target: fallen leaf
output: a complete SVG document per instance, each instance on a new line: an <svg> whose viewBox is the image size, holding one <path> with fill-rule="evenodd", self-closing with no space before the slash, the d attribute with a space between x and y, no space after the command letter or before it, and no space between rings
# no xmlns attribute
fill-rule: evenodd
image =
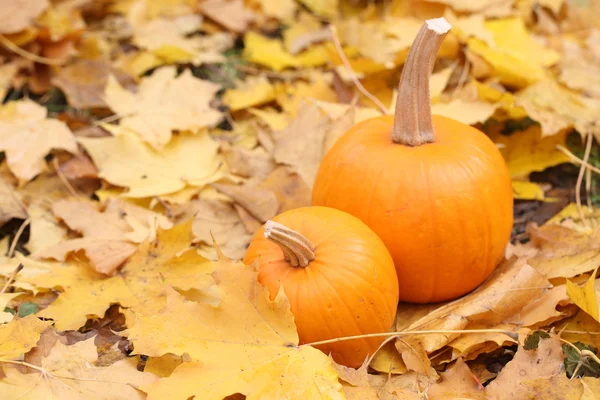
<svg viewBox="0 0 600 400"><path fill-rule="evenodd" d="M23 318L15 318L7 324L0 324L0 360L10 360L18 358L33 348L40 338L42 332L52 323L48 321L42 321L33 315L29 315Z"/></svg>
<svg viewBox="0 0 600 400"><path fill-rule="evenodd" d="M1 178L0 181L0 228L6 223L13 219L25 220L28 216L27 212L19 200L13 188Z"/></svg>
<svg viewBox="0 0 600 400"><path fill-rule="evenodd" d="M63 200L53 204L53 213L68 225L70 229L79 232L84 237L79 239L71 239L45 249L36 254L36 258L53 258L60 261L64 261L70 252L83 250L96 271L111 276L137 249L136 243L142 242L148 238L153 230L153 219L163 229L168 229L173 226L165 217L133 205L115 200L111 200L108 204L105 212L100 212L93 203L75 200Z"/></svg>
<svg viewBox="0 0 600 400"><path fill-rule="evenodd" d="M96 60L80 60L59 70L58 74L51 79L52 84L60 88L66 95L69 103L72 107L81 109L85 108L104 107L108 107L103 98L105 86L109 75L114 75L121 85L128 89L133 89L135 86L131 77L123 72L111 67L108 63Z"/></svg>
<svg viewBox="0 0 600 400"><path fill-rule="evenodd" d="M270 155L261 147L250 150L236 146L235 147L227 146L222 146L221 150L231 172L239 176L246 178L254 178L259 181L267 177L275 167L275 164Z"/></svg>
<svg viewBox="0 0 600 400"><path fill-rule="evenodd" d="M479 328L494 328L510 318L543 294L544 288L548 287L548 283L545 278L523 260L504 261L486 282L473 292L455 301L445 304L407 326L401 325L400 330L450 330L467 329L473 325ZM409 370L425 373L429 370L430 362L427 356L433 352L440 349L462 335L458 334L439 334L421 335L415 334L396 341L396 347L402 356L404 362ZM478 336L475 343L481 343L491 338L498 338L503 341L510 340L508 336L496 333L489 333ZM410 304L399 308L405 308L405 312L410 316L411 310ZM471 335L465 335L467 340L472 341ZM420 306L412 306L419 310Z"/></svg>
<svg viewBox="0 0 600 400"><path fill-rule="evenodd" d="M592 273L590 277L585 284L583 288L569 280L566 281L566 290L569 297L574 303L596 320L600 322L600 315L599 310L600 304L597 297L596 290L596 273L599 267L597 267Z"/></svg>
<svg viewBox="0 0 600 400"><path fill-rule="evenodd" d="M201 186L214 180L218 179L216 173L219 168L218 145L205 131L195 135L180 134L174 137L164 148L160 153L145 145L138 136L131 133L125 132L117 137L97 138L79 138L78 140L90 155L99 170L99 176L112 184L128 188L128 192L124 194L125 197L138 198L173 193L186 187L186 185Z"/></svg>
<svg viewBox="0 0 600 400"><path fill-rule="evenodd" d="M322 28L322 27L318 19L308 13L303 12L297 17L296 21L290 23L287 28L283 33L285 46L287 50L290 54L295 55L308 48L313 44L321 42L325 40L331 39L331 30Z"/></svg>
<svg viewBox="0 0 600 400"><path fill-rule="evenodd" d="M300 4L301 3L318 16L330 19L336 17L338 13L339 0L299 0Z"/></svg>
<svg viewBox="0 0 600 400"><path fill-rule="evenodd" d="M563 321L558 325L561 329L561 338L572 343L579 341L583 343L589 344L597 348L600 348L600 335L597 334L600 332L600 323L589 315L589 314L578 308L578 312L573 316Z"/></svg>
<svg viewBox="0 0 600 400"><path fill-rule="evenodd" d="M297 9L298 5L294 0L257 0L266 16L277 18L286 21L292 19Z"/></svg>
<svg viewBox="0 0 600 400"><path fill-rule="evenodd" d="M275 194L271 191L251 185L246 185L240 186L221 184L213 184L213 186L222 193L227 195L244 208L261 222L265 222L277 215L280 205Z"/></svg>
<svg viewBox="0 0 600 400"><path fill-rule="evenodd" d="M325 64L329 61L329 54L325 48L321 46L314 46L307 50L295 56L285 50L282 41L268 38L255 32L250 31L245 34L244 39L245 46L243 55L248 61L266 66L276 71L280 71L286 68L293 67L316 67Z"/></svg>
<svg viewBox="0 0 600 400"><path fill-rule="evenodd" d="M223 96L223 103L229 107L232 111L236 111L261 105L275 100L275 90L267 78L260 76L258 77L248 77L244 82L238 82L235 89L228 89Z"/></svg>
<svg viewBox="0 0 600 400"><path fill-rule="evenodd" d="M311 201L311 189L299 174L290 166L277 166L265 180L261 182L258 186L273 192L276 196L280 205L279 214L289 210L302 207L309 206Z"/></svg>
<svg viewBox="0 0 600 400"><path fill-rule="evenodd" d="M105 100L109 107L121 117L119 127L134 132L158 150L163 150L171 139L173 130L190 130L195 132L204 127L215 126L222 118L222 113L210 107L210 103L219 88L216 84L193 77L188 69L176 78L176 69L172 67L163 67L147 78L143 78L137 93L133 93L122 87L112 75L108 79L105 91Z"/></svg>
<svg viewBox="0 0 600 400"><path fill-rule="evenodd" d="M48 8L50 4L47 0L17 0L5 3L0 8L0 34L5 34L16 33L24 30L34 24L36 18Z"/></svg>
<svg viewBox="0 0 600 400"><path fill-rule="evenodd" d="M62 288L59 298L36 315L41 317L54 319L56 328L60 330L76 330L85 324L87 316L101 316L110 305L118 303L122 306L139 313L150 315L161 309L165 305L164 285L168 285L184 291L194 289L214 295L214 283L208 274L212 271L213 266L194 249L189 248L192 239L191 223L179 225L169 230L158 229L155 240L149 240L140 245L138 250L116 276L110 278L98 273L83 264L52 265L49 273L39 275L26 280L39 288Z"/></svg>
<svg viewBox="0 0 600 400"><path fill-rule="evenodd" d="M524 200L539 200L543 201L546 200L544 189L538 184L534 182L514 180L513 179L512 184L513 194L515 199Z"/></svg>
<svg viewBox="0 0 600 400"><path fill-rule="evenodd" d="M149 400L163 398L186 399L193 395L208 399L219 399L235 393L242 393L249 399L257 399L262 397L275 398L284 392L290 399L303 399L316 397L328 399L343 399L342 388L338 381L338 376L329 359L325 354L309 346L298 346L298 338L287 298L281 290L273 303L269 299L268 290L257 282L257 273L253 268L227 260L221 255L213 276L218 283L222 301L217 308L203 303L186 302L183 297L169 289L167 307L153 315L138 315L128 334L135 347L135 352L156 357L167 353L178 354L188 353L193 361L181 364L169 377L160 379L156 384L143 386L142 390L149 394ZM278 381L274 386L272 379Z"/></svg>
<svg viewBox="0 0 600 400"><path fill-rule="evenodd" d="M326 134L330 126L328 118L322 114L318 106L307 104L299 110L298 116L290 121L289 125L283 130L278 132L274 132L275 146L273 153L274 159L279 163L290 165L294 167L310 187L313 185L321 160L324 155L324 143Z"/></svg>
<svg viewBox="0 0 600 400"><path fill-rule="evenodd" d="M0 109L0 150L5 152L9 168L19 180L22 185L27 182L46 169L44 158L52 149L62 149L74 154L78 152L77 145L73 136L66 124L59 120L47 118L47 109L30 100L21 100L4 104Z"/></svg>
<svg viewBox="0 0 600 400"><path fill-rule="evenodd" d="M437 0L435 1L449 6L455 10L460 12L469 13L481 14L487 17L503 17L512 14L512 6L513 2L510 0L483 0L476 2L472 2L468 0Z"/></svg>
<svg viewBox="0 0 600 400"><path fill-rule="evenodd" d="M565 129L574 126L581 134L586 134L594 123L596 116L600 109L600 100L596 99L586 98L559 86L556 82L549 80L544 80L528 87L517 94L516 99L516 104L524 109L530 117L541 124L543 137L562 133Z"/></svg>
<svg viewBox="0 0 600 400"><path fill-rule="evenodd" d="M5 99L8 91L12 85L15 77L19 69L19 65L15 62L7 63L0 66L0 98Z"/></svg>
<svg viewBox="0 0 600 400"><path fill-rule="evenodd" d="M557 145L566 146L567 131L563 131L551 137L544 137L541 130L538 126L533 126L524 130L514 132L508 135L504 135L500 133L491 133L490 136L495 143L501 145L499 149L505 160L512 178L527 178L530 173L536 171L542 171L549 167L571 161L568 156L556 148Z"/></svg>
<svg viewBox="0 0 600 400"><path fill-rule="evenodd" d="M479 383L462 358L458 358L454 364L445 372L441 373L441 381L431 386L427 392L427 396L432 399L441 398L457 398L480 399L486 399L483 386Z"/></svg>
<svg viewBox="0 0 600 400"><path fill-rule="evenodd" d="M41 360L41 367L42 371L36 370L29 374L23 374L16 369L14 365L4 364L4 370L7 375L5 379L0 380L0 389L4 395L13 398L39 399L51 397L55 397L66 400L71 400L84 398L92 400L97 400L111 398L144 399L143 394L135 389L140 386L150 384L156 380L155 376L149 373L137 371L135 359L122 359L107 367L99 367L95 365L98 358L93 338L67 346L57 340L48 356Z"/></svg>
<svg viewBox="0 0 600 400"><path fill-rule="evenodd" d="M491 382L485 389L486 398L498 399L507 398L525 398L528 388L525 382L540 378L548 379L561 373L564 357L559 339L556 335L551 334L551 338L541 340L536 350L526 350L520 345L513 359L505 366L496 379Z"/></svg>
<svg viewBox="0 0 600 400"><path fill-rule="evenodd" d="M200 4L200 9L203 14L222 25L229 30L240 33L245 31L247 27L255 18L254 13L245 7L243 0L206 0Z"/></svg>
<svg viewBox="0 0 600 400"><path fill-rule="evenodd" d="M460 99L456 99L446 103L436 103L431 106L432 114L444 116L448 117L469 125L481 122L485 122L496 110L497 106L491 103L485 102L467 102Z"/></svg>
<svg viewBox="0 0 600 400"><path fill-rule="evenodd" d="M570 278L594 270L600 262L600 247L598 243L599 231L595 234L590 234L579 232L564 226L557 225L550 220L540 228L530 224L527 229L533 243L539 251L533 257L529 258L528 263L549 279L558 278Z"/></svg>

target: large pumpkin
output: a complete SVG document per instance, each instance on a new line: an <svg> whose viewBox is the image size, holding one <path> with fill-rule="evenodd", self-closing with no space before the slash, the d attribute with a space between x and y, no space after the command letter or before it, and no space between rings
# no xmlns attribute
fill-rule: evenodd
<svg viewBox="0 0 600 400"><path fill-rule="evenodd" d="M513 198L510 175L502 156L494 144L485 134L474 128L447 117L431 116L428 82L437 51L450 26L444 19L428 20L413 43L403 70L394 116L382 116L359 123L338 140L322 161L313 190L312 204L331 207L345 211L359 218L375 231L385 243L393 257L399 281L400 301L423 303L453 299L471 291L488 277L502 258L511 233L513 218Z"/></svg>
<svg viewBox="0 0 600 400"><path fill-rule="evenodd" d="M360 220L342 211L324 207L304 207L285 212L268 221L254 236L243 261L248 265L258 259L258 280L268 288L273 300L281 286L289 300L301 344L336 338L389 331L394 321L398 300L398 287L396 274L392 258L380 238ZM331 353L336 362L351 367L359 367L369 355L373 354L385 338L376 337L343 341L316 346L327 354Z"/></svg>

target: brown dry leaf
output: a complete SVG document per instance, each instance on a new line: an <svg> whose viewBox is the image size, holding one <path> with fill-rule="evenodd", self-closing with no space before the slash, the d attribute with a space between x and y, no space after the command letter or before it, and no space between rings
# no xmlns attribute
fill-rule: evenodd
<svg viewBox="0 0 600 400"><path fill-rule="evenodd" d="M516 325L530 327L534 328L546 326L557 321L568 317L577 312L576 308L572 305L566 291L566 284L553 287L543 294L540 298L524 307L519 314L517 314L509 321ZM560 306L560 311L556 308ZM571 307L566 306L571 305Z"/></svg>
<svg viewBox="0 0 600 400"><path fill-rule="evenodd" d="M0 34L7 34L16 33L30 27L34 24L36 18L50 6L48 0L12 0L14 1L3 2L0 8Z"/></svg>
<svg viewBox="0 0 600 400"><path fill-rule="evenodd" d="M210 103L220 87L214 83L195 78L188 69L177 77L175 67L163 67L156 71L149 77L143 78L137 93L132 93L121 86L112 74L108 80L105 91L105 101L114 112L121 116L119 128L134 132L158 150L163 150L165 146L171 140L172 130L190 130L195 132L202 128L215 126L222 118L222 113L210 107Z"/></svg>
<svg viewBox="0 0 600 400"><path fill-rule="evenodd" d="M464 101L460 99L456 99L446 103L436 103L432 105L432 114L444 116L455 119L465 124L471 125L481 122L485 122L495 111L498 106L491 103L481 101L477 102Z"/></svg>
<svg viewBox="0 0 600 400"><path fill-rule="evenodd" d="M331 38L331 31L327 29L323 29L319 20L310 14L302 11L297 18L292 22L289 23L283 34L285 47L291 54L295 55L309 47L311 45Z"/></svg>
<svg viewBox="0 0 600 400"><path fill-rule="evenodd" d="M513 260L502 263L488 280L473 292L455 301L445 304L421 318L407 327L401 326L399 330L447 330L468 329L475 326L479 328L491 328L501 324L523 309L526 305L540 297L549 285L545 278L523 260ZM425 373L429 370L430 362L427 355L447 345L462 334L442 334L420 335L415 334L396 341L396 347L401 354L404 362L409 370ZM491 338L499 338L503 341L512 341L508 336L495 333L481 334L477 339L481 344ZM409 313L412 306L406 304L404 312ZM423 307L416 306L417 311Z"/></svg>
<svg viewBox="0 0 600 400"><path fill-rule="evenodd" d="M18 219L25 220L28 216L27 210L23 206L19 200L13 188L0 177L0 228L6 223L13 219Z"/></svg>
<svg viewBox="0 0 600 400"><path fill-rule="evenodd" d="M435 399L466 398L464 399L482 400L486 399L482 385L477 380L467 365L462 358L458 358L454 364L445 372L441 373L441 381L431 386L427 392L428 398Z"/></svg>
<svg viewBox="0 0 600 400"><path fill-rule="evenodd" d="M544 80L530 86L517 94L516 99L516 104L524 109L531 118L539 122L542 127L542 137L554 135L567 128L572 126L585 135L590 129L590 125L595 123L600 107L600 100L587 98L562 87L552 80Z"/></svg>
<svg viewBox="0 0 600 400"><path fill-rule="evenodd" d="M600 264L600 229L591 234L581 233L563 226L547 223L541 227L530 225L528 231L532 241L539 250L537 254L528 260L528 263L549 279L561 277L570 278L593 270Z"/></svg>
<svg viewBox="0 0 600 400"><path fill-rule="evenodd" d="M66 400L72 400L84 398L92 400L113 399L125 398L142 400L145 396L135 388L152 383L158 378L149 373L137 371L135 359L122 359L107 367L97 367L98 356L93 337L68 346L57 340L47 357L42 358L40 366L43 372L35 370L28 374L21 373L14 365L4 364L5 379L0 380L0 391L8 398L37 399L58 398Z"/></svg>
<svg viewBox="0 0 600 400"><path fill-rule="evenodd" d="M309 206L311 202L311 189L297 172L291 167L282 165L276 167L266 179L257 186L266 189L275 193L280 205L279 210L279 214L289 210L302 207Z"/></svg>
<svg viewBox="0 0 600 400"><path fill-rule="evenodd" d="M163 229L168 229L173 226L165 217L137 206L116 200L111 200L107 205L105 212L100 212L93 203L79 200L62 200L53 204L53 213L68 225L70 229L79 232L84 238L67 240L52 247L43 250L34 255L38 258L52 258L64 262L69 253L83 250L96 271L111 276L137 249L136 243L141 243L153 234L155 218L157 224Z"/></svg>
<svg viewBox="0 0 600 400"><path fill-rule="evenodd" d="M292 20L298 6L298 4L293 0L257 0L257 3L259 3L265 15L271 17L277 18L284 21Z"/></svg>
<svg viewBox="0 0 600 400"><path fill-rule="evenodd" d="M192 239L191 222L178 225L169 230L157 229L156 240L149 240L141 244L138 250L116 276L107 277L82 264L50 265L50 272L25 279L31 284L39 288L60 288L62 291L56 300L48 307L36 314L41 317L54 319L57 330L75 330L84 325L87 316L102 316L111 304L119 303L123 307L139 313L151 315L165 306L165 284L183 291L196 290L203 293L207 299L219 298L210 275L214 266L197 253L196 249L189 247Z"/></svg>
<svg viewBox="0 0 600 400"><path fill-rule="evenodd" d="M7 93L9 89L12 85L15 77L19 69L19 64L16 62L11 62L1 65L0 66L0 98L5 99Z"/></svg>
<svg viewBox="0 0 600 400"><path fill-rule="evenodd" d="M559 65L560 69L560 81L568 87L583 93L588 96L600 98L600 68L594 60L589 60L584 53L583 49L575 42L564 39L562 43L563 45L563 54Z"/></svg>
<svg viewBox="0 0 600 400"><path fill-rule="evenodd" d="M243 0L204 0L200 5L200 9L203 14L222 25L231 31L239 33L244 32L248 26L255 18L254 13L245 7Z"/></svg>
<svg viewBox="0 0 600 400"><path fill-rule="evenodd" d="M257 273L254 268L228 260L221 254L213 275L219 286L222 301L217 308L203 302L189 302L173 290L168 290L167 306L158 313L151 315L138 315L128 333L137 353L157 357L168 353L177 354L187 353L194 361L181 364L169 377L160 379L156 384L143 386L142 390L149 394L149 400L166 398L183 400L193 396L209 399L219 399L235 393L244 394L249 400L263 398L279 398L284 392L289 399L321 398L326 399L343 399L342 389L336 372L327 356L311 346L298 346L298 338L288 300L281 290L274 301L270 301L268 289L257 282Z"/></svg>
<svg viewBox="0 0 600 400"><path fill-rule="evenodd" d="M263 147L258 147L251 150L236 146L222 145L221 151L232 173L245 178L253 178L260 181L268 176L275 167L275 164L271 156L265 151Z"/></svg>
<svg viewBox="0 0 600 400"><path fill-rule="evenodd" d="M52 84L60 88L66 95L69 103L72 107L81 109L86 108L103 107L107 107L107 103L104 100L104 91L109 74L115 76L120 85L129 90L133 90L135 86L132 78L123 72L116 69L106 62L97 60L79 60L72 64L61 68L57 74L51 79Z"/></svg>
<svg viewBox="0 0 600 400"><path fill-rule="evenodd" d="M193 200L185 206L185 213L179 218L185 220L194 217L192 228L194 236L193 242L201 244L201 253L206 257L210 259L216 260L216 253L212 245L213 239L219 246L225 255L233 259L239 259L243 258L251 237L247 232L238 215L232 205L216 200Z"/></svg>
<svg viewBox="0 0 600 400"><path fill-rule="evenodd" d="M212 186L222 193L228 196L261 222L265 222L277 215L280 205L275 194L272 191L248 184L239 186L224 184L213 184Z"/></svg>
<svg viewBox="0 0 600 400"><path fill-rule="evenodd" d="M306 104L300 107L297 117L291 120L289 124L284 130L273 133L275 141L275 147L273 151L273 157L279 163L286 164L294 167L310 187L313 185L321 160L324 155L324 145L326 135L330 128L330 120L322 113L317 105L313 104Z"/></svg>
<svg viewBox="0 0 600 400"><path fill-rule="evenodd" d="M497 378L488 385L485 390L486 398L495 399L511 398L516 399L525 398L528 388L525 382L540 378L548 379L552 377L557 376L563 372L563 361L565 357L562 351L561 344L556 334L551 334L550 339L541 339L536 350L525 350L521 345L513 358L500 373Z"/></svg>
<svg viewBox="0 0 600 400"><path fill-rule="evenodd" d="M570 379L564 374L553 376L549 378L544 377L523 381L520 389L522 390L521 398L536 399L561 400L585 400L583 396L585 390L581 379Z"/></svg>
<svg viewBox="0 0 600 400"><path fill-rule="evenodd" d="M46 164L44 158L52 149L62 149L74 154L78 152L77 144L70 130L64 122L54 119L47 118L47 109L30 100L21 100L3 104L0 109L0 150L5 152L8 165L12 173L18 178L20 183L24 184L46 169Z"/></svg>

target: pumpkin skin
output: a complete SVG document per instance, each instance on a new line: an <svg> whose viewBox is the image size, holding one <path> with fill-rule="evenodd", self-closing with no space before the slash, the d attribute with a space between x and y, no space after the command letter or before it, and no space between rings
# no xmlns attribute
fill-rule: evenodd
<svg viewBox="0 0 600 400"><path fill-rule="evenodd" d="M433 116L435 142L412 147L394 143L391 138L394 116L382 116L359 123L338 140L324 158L318 172L313 191L312 204L331 207L350 213L365 222L384 241L394 260L398 276L401 301L420 303L438 302L456 298L473 290L491 274L504 255L505 248L510 238L513 221L513 195L509 171L500 153L492 141L483 132L447 117Z"/></svg>
<svg viewBox="0 0 600 400"><path fill-rule="evenodd" d="M380 238L360 220L342 211L324 207L305 207L287 211L271 219L303 235L315 246L314 259L305 267L294 267L284 259L281 247L264 237L264 226L254 235L243 262L249 264L258 261L258 280L269 289L271 300L275 298L281 286L288 297L297 328L301 344L341 337L373 333L388 332L393 325L398 301L398 287L396 274L392 258ZM385 338L365 338L314 346L327 354L331 354L336 362L351 367L360 367L367 357L376 351Z"/></svg>

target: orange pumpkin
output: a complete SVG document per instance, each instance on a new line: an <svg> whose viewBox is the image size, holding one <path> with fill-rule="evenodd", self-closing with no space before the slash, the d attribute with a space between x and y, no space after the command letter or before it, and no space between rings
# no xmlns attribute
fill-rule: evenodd
<svg viewBox="0 0 600 400"><path fill-rule="evenodd" d="M513 224L513 198L510 175L504 160L493 142L481 131L450 118L431 115L428 83L437 51L450 26L444 18L426 21L412 45L401 77L395 115L378 117L359 123L338 140L322 161L313 190L312 204L331 207L345 211L359 218L381 237L393 257L398 275L401 301L425 303L454 299L473 290L489 276L503 257Z"/></svg>
<svg viewBox="0 0 600 400"><path fill-rule="evenodd" d="M254 236L243 261L248 265L258 259L258 280L268 288L273 300L282 286L288 297L301 344L336 338L389 331L394 321L398 300L398 289L396 273L391 256L380 238L360 220L342 211L324 207L304 207L285 212L268 221ZM352 367L359 367L369 355L373 354L385 338L376 337L350 340L315 346L327 354L331 354L337 363Z"/></svg>

